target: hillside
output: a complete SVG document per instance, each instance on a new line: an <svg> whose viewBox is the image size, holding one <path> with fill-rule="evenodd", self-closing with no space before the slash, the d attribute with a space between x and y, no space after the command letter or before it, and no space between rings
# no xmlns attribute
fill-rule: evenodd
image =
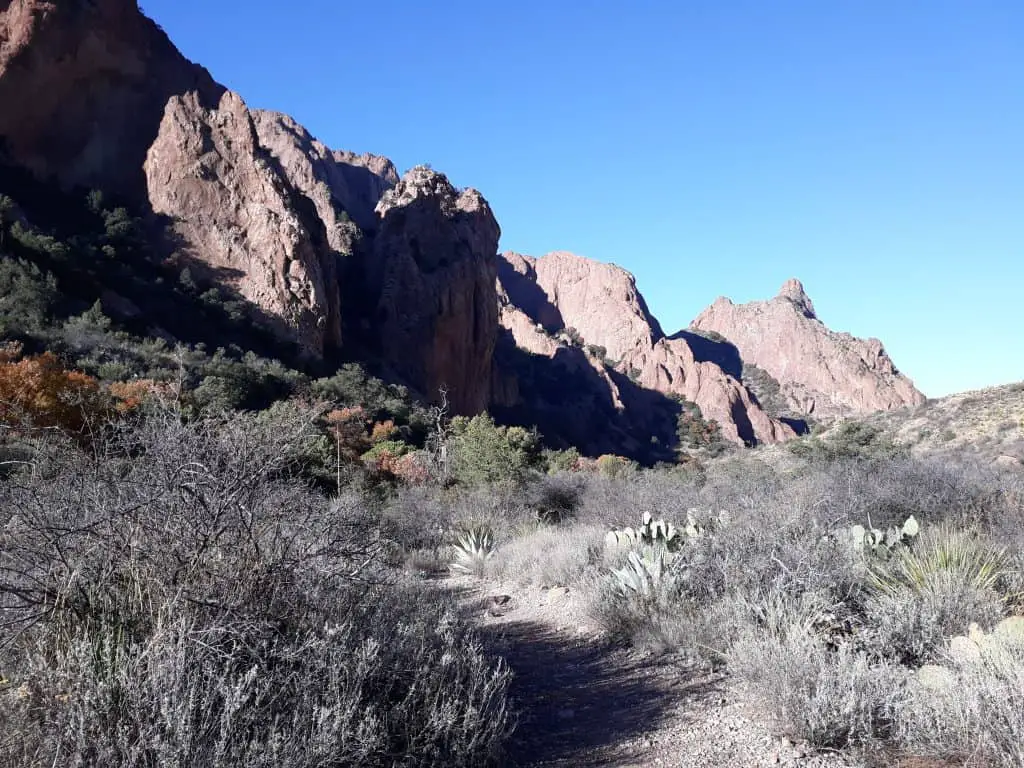
<svg viewBox="0 0 1024 768"><path fill-rule="evenodd" d="M878 339L858 339L849 334L832 331L821 322L799 279L791 279L784 284L777 296L769 300L737 305L725 297L719 298L692 322L693 330L716 333L736 346L746 366L766 381L782 400L782 407L798 417L825 420L920 404L925 398L895 366Z"/></svg>
<svg viewBox="0 0 1024 768"><path fill-rule="evenodd" d="M897 444L906 447L916 456L943 455L967 455L1009 466L1020 466L1024 461L1024 382L949 395L942 398L930 399L918 406L869 415L864 422L880 430Z"/></svg>
<svg viewBox="0 0 1024 768"><path fill-rule="evenodd" d="M8 106L0 116L0 193L5 195L3 254L11 282L38 283L29 306L9 306L5 337L36 351L53 348L70 365L112 382L120 376L172 377L170 362L138 364L113 335L126 333L143 347L156 337L170 350L185 345L191 357L218 356L244 368L284 366L259 398L242 393L226 400L249 405L296 393L302 375L328 376L353 361L429 403L443 398L455 415L491 411L507 423L539 427L551 447L576 448L588 455L619 454L650 464L676 460L690 451L719 452L725 445L746 446L792 440L809 414L818 419L845 403L860 412L912 401L919 394L895 372L878 343L865 353L858 341L849 355L832 354L839 338L819 324L797 331L771 316L754 323L761 347L725 327L706 312L692 329L666 336L628 272L561 251L534 258L498 252L499 219L480 191L455 188L442 173L420 165L400 175L388 158L327 147L287 115L254 109L178 51L161 29L128 0L57 2L17 0L0 12L0 102ZM69 344L63 325L87 311L102 330ZM814 347L813 360L793 359L781 342ZM784 402L776 402L772 379L781 383ZM266 363L243 363L253 353Z"/></svg>

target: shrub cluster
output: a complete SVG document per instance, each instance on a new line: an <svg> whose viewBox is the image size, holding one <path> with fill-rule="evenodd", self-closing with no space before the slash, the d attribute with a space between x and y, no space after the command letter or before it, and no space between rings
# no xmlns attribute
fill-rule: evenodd
<svg viewBox="0 0 1024 768"><path fill-rule="evenodd" d="M302 766L485 765L496 759L509 723L505 697L509 673L489 659L439 596L405 586L383 565L382 536L375 517L362 499L348 493L330 504L300 480L318 429L294 410L183 422L177 413L155 411L131 426L118 426L86 452L51 435L27 447L25 467L0 484L0 717L0 764L12 766Z"/></svg>

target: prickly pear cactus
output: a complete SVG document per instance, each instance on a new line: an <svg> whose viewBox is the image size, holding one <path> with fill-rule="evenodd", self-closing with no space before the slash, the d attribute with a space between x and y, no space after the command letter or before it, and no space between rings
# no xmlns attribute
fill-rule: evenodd
<svg viewBox="0 0 1024 768"><path fill-rule="evenodd" d="M887 529L867 528L861 525L853 525L840 534L840 538L844 539L854 548L881 558L886 558L897 548L909 545L918 534L921 529L915 517L911 514L901 527L891 526Z"/></svg>
<svg viewBox="0 0 1024 768"><path fill-rule="evenodd" d="M606 547L610 549L636 549L643 546L659 546L670 552L675 552L682 546L683 537L680 531L672 523L662 519L654 520L649 512L643 512L641 519L641 525L636 529L629 527L622 529L614 529L605 536Z"/></svg>

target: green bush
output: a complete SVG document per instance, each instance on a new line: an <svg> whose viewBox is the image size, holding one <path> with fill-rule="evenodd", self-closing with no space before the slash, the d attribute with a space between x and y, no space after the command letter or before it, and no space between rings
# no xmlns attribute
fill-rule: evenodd
<svg viewBox="0 0 1024 768"><path fill-rule="evenodd" d="M522 481L530 471L538 468L540 463L540 439L537 433L521 427L497 426L490 415L484 413L471 418L457 417L451 421L450 451L453 475L459 483L472 486Z"/></svg>

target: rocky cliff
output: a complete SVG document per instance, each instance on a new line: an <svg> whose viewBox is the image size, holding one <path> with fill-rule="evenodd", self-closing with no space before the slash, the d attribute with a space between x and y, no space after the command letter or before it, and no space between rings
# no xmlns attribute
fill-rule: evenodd
<svg viewBox="0 0 1024 768"><path fill-rule="evenodd" d="M736 347L745 363L755 365L775 379L790 408L799 415L825 419L918 405L925 401L924 395L915 388L912 381L898 371L878 339L859 339L848 334L831 331L818 319L813 304L799 280L788 280L774 299L737 305L723 296L702 312L692 324L692 329L720 334Z"/></svg>
<svg viewBox="0 0 1024 768"><path fill-rule="evenodd" d="M524 348L536 353L552 355L551 348L533 337L542 331L548 334L565 331L603 367L609 368L641 389L697 403L704 417L719 422L724 437L735 443L752 444L784 440L795 436L790 427L766 415L737 378L724 370L720 362L702 354L707 341L681 335L666 337L646 306L632 275L617 266L595 262L569 253L555 252L537 259L513 253L504 253L498 267L501 287L513 309L502 309L502 324ZM609 397L621 408L621 386L609 387ZM528 321L535 327L531 335L526 327Z"/></svg>
<svg viewBox="0 0 1024 768"><path fill-rule="evenodd" d="M0 147L3 161L68 189L101 188L148 218L169 256L223 285L230 285L276 320L280 335L297 341L310 356L318 357L344 346L342 327L359 326L403 380L427 395L446 384L461 411L478 410L486 405L497 318L494 284L497 226L486 202L477 192L457 193L443 177L417 174L400 184L395 168L386 158L329 149L286 115L254 110L181 55L158 26L141 14L134 0L13 0L0 4ZM375 295L381 324L354 315L366 308L367 294ZM346 287L345 279L366 277L371 283ZM343 296L359 296L358 306L343 307ZM402 189L378 206L396 184Z"/></svg>
<svg viewBox="0 0 1024 768"><path fill-rule="evenodd" d="M364 257L362 289L372 302L372 315L363 319L371 324L380 358L402 377L415 383L427 397L434 397L443 387L456 413L476 413L484 410L489 402L492 358L498 330L498 310L496 290L496 258L500 229L487 201L474 189L456 190L444 175L420 165L406 173L398 184L384 195L376 207L378 226Z"/></svg>

